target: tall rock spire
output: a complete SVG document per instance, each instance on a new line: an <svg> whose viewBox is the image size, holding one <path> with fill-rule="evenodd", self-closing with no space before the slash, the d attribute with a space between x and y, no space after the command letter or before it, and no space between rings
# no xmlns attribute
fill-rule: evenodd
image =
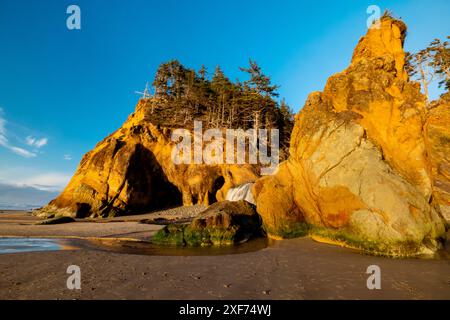
<svg viewBox="0 0 450 320"><path fill-rule="evenodd" d="M290 158L280 165L277 175L258 179L253 188L258 213L262 216L265 228L269 235L277 237L290 237L309 233L319 239L327 239L375 253L401 256L432 252L440 247L440 240L445 238L445 225L441 215L432 202L432 186L423 130L425 119L425 99L416 83L410 82L403 68L404 58L403 43L407 27L400 21L383 16L379 29L372 27L359 42L355 50L351 64L347 69L330 77L323 91L312 93L297 116L291 139Z"/></svg>
<svg viewBox="0 0 450 320"><path fill-rule="evenodd" d="M403 49L403 46L406 35L407 27L402 21L387 17L383 17L378 23L374 23L368 31L366 35L361 38L353 53L352 62L353 66L363 59L385 59L387 63L393 63L395 72L397 77L403 80L407 80L408 76L404 69L405 61L405 53Z"/></svg>

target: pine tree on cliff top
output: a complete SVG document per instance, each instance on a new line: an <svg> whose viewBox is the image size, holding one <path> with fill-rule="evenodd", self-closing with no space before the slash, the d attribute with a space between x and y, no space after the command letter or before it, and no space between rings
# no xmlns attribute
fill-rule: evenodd
<svg viewBox="0 0 450 320"><path fill-rule="evenodd" d="M271 83L270 77L266 76L255 61L250 60L248 68L239 68L249 76L247 80L243 82L238 81L232 82L218 65L211 79L208 78L208 73L204 65L198 72L183 66L178 60L172 60L166 63L162 63L158 68L153 83L155 90L155 99L148 108L157 112L150 112L150 120L162 126L173 127L183 125L186 129L193 125L193 120L202 121L205 128L221 128L242 129L246 130L250 128L280 128L280 145L287 148L289 144L290 133L293 123L291 111L285 102L281 104L274 99L279 94L275 91L280 87Z"/></svg>
<svg viewBox="0 0 450 320"><path fill-rule="evenodd" d="M450 88L450 52L449 41L442 41L439 39L434 39L427 48L423 49L416 53L407 53L406 58L405 69L411 78L418 80L420 82L425 95L428 101L429 96L428 92L429 90L429 86L435 78L439 79L439 87L444 87L448 92ZM446 39L450 39L449 35Z"/></svg>

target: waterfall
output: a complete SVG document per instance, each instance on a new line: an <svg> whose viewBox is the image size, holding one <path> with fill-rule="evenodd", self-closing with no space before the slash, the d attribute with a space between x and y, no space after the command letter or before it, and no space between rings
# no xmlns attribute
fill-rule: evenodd
<svg viewBox="0 0 450 320"><path fill-rule="evenodd" d="M253 183L246 183L230 189L229 190L226 196L226 200L231 201L237 201L244 200L250 203L255 204L255 201L251 192L251 189L253 185Z"/></svg>

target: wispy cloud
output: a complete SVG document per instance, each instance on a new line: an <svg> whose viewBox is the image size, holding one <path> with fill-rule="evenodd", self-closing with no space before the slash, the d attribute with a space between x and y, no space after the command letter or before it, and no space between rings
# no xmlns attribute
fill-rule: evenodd
<svg viewBox="0 0 450 320"><path fill-rule="evenodd" d="M0 108L0 146L5 148L18 155L25 158L33 158L37 156L36 150L32 151L28 150L13 143L9 141L8 136L8 131L6 127L7 121L4 116L4 112L2 108ZM27 145L38 149L44 146L49 142L47 138L36 139L31 136L27 136L25 140Z"/></svg>
<svg viewBox="0 0 450 320"><path fill-rule="evenodd" d="M33 158L37 156L36 153L31 152L25 149L18 147L6 145L3 145L6 147L16 154L25 158Z"/></svg>
<svg viewBox="0 0 450 320"><path fill-rule="evenodd" d="M36 157L36 153L26 150L26 149L11 145L6 137L3 133L0 133L0 146L1 146L7 149L20 156L27 158L32 158Z"/></svg>
<svg viewBox="0 0 450 320"><path fill-rule="evenodd" d="M67 161L71 161L72 160L72 156L69 154L65 154L63 158L63 159Z"/></svg>
<svg viewBox="0 0 450 320"><path fill-rule="evenodd" d="M2 108L0 106L0 134L2 137L5 133L6 128L5 130L6 121L3 117L3 115L4 113Z"/></svg>
<svg viewBox="0 0 450 320"><path fill-rule="evenodd" d="M40 148L44 146L48 143L48 139L46 138L37 139L31 136L27 136L26 139L27 146L28 145L34 147Z"/></svg>

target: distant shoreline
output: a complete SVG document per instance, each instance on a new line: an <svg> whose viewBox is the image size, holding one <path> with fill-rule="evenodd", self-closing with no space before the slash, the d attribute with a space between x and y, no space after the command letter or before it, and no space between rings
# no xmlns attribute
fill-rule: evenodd
<svg viewBox="0 0 450 320"><path fill-rule="evenodd" d="M1 209L0 207L0 213L5 212L5 213L8 212L6 213L19 212L17 213L22 212L27 212L32 210L34 209Z"/></svg>
<svg viewBox="0 0 450 320"><path fill-rule="evenodd" d="M12 208L6 209L0 209L0 214L3 213L26 213L30 212L39 208L40 207L35 207L28 209L22 208L24 209L10 209Z"/></svg>

